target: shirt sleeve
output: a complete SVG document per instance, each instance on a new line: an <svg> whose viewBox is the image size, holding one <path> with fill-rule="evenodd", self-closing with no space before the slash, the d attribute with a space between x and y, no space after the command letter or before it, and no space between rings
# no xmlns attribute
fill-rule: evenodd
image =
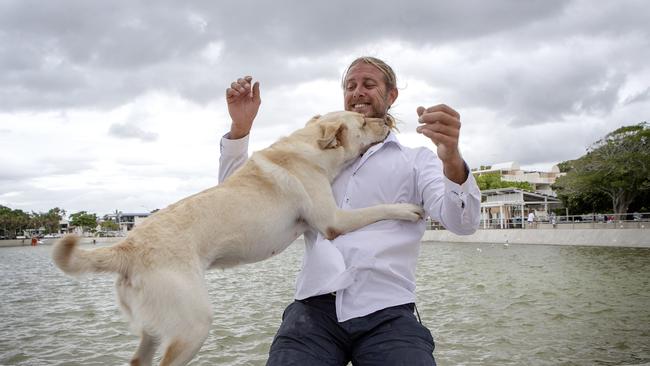
<svg viewBox="0 0 650 366"><path fill-rule="evenodd" d="M229 176L245 163L248 158L248 150L249 134L240 139L234 140L229 139L229 133L221 137L220 148L219 169L218 182L221 183Z"/></svg>
<svg viewBox="0 0 650 366"><path fill-rule="evenodd" d="M473 233L478 229L480 222L480 211L481 195L477 184L472 174L468 172L468 179L462 184L457 184L444 176L442 163L434 153L428 149L421 149L416 159L418 193L421 197L424 209L431 218L439 222L448 230L459 235L468 235Z"/></svg>

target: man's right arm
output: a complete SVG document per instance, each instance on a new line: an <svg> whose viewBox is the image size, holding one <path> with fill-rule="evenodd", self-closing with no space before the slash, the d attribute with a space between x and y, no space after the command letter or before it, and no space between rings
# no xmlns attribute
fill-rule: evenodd
<svg viewBox="0 0 650 366"><path fill-rule="evenodd" d="M219 170L218 182L221 183L234 172L245 163L248 157L248 144L249 136L247 135L240 139L233 140L229 139L230 134L226 134L221 140L220 145Z"/></svg>
<svg viewBox="0 0 650 366"><path fill-rule="evenodd" d="M261 102L259 86L259 82L255 82L251 87L252 76L245 76L232 83L226 91L226 98L228 109L232 122L230 132L221 139L220 148L221 153L219 161L219 183L221 183L237 169L243 165L247 159L248 155L248 141L251 128L260 106Z"/></svg>

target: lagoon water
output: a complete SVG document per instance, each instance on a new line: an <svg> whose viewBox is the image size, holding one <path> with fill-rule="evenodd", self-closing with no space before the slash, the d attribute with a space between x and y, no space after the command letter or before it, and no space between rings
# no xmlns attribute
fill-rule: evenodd
<svg viewBox="0 0 650 366"><path fill-rule="evenodd" d="M430 328L436 341L435 357L439 365L635 365L650 363L650 249L587 247L423 243L418 267L418 306L423 323ZM0 248L0 365L125 365L138 344L137 338L130 333L115 302L112 275L94 275L77 280L64 276L51 263L49 245L34 247ZM223 271L209 272L207 280L215 313L215 319L208 339L191 365L264 365L269 345L278 326L283 309L291 300L294 279L301 263L302 245L299 241L282 254L264 262Z"/></svg>

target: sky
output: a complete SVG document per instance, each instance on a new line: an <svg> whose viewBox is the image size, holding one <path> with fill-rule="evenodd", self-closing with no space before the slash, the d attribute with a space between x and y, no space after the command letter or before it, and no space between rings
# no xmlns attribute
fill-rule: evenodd
<svg viewBox="0 0 650 366"><path fill-rule="evenodd" d="M618 127L650 120L650 15L645 1L524 1L508 0L424 1L227 1L78 1L0 0L0 205L27 211L44 212L56 206L72 213L84 210L102 215L113 212L149 212L217 184L220 137L229 130L230 122L225 101L225 90L235 79L248 74L260 82L262 103L251 134L250 151L259 150L304 125L311 116L343 109L341 77L350 62L362 54L381 58L394 68L400 94L391 111L398 119L399 139L404 145L436 147L417 132L417 107L446 103L461 114L460 151L470 167L513 161L530 170L548 170L554 164L582 156L590 145Z"/></svg>

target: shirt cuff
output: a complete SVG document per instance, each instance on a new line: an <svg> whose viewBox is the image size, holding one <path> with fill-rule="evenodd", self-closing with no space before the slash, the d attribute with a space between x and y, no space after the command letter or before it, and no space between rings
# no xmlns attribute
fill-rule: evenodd
<svg viewBox="0 0 650 366"><path fill-rule="evenodd" d="M468 195L478 195L480 198L480 191L478 191L478 187L473 175L470 171L466 180L462 185L452 181L445 176L444 177L445 191L458 198L459 207L464 208Z"/></svg>
<svg viewBox="0 0 650 366"><path fill-rule="evenodd" d="M239 139L229 139L229 132L221 138L220 145L220 151L222 155L226 155L235 156L249 153L248 152L249 134Z"/></svg>

